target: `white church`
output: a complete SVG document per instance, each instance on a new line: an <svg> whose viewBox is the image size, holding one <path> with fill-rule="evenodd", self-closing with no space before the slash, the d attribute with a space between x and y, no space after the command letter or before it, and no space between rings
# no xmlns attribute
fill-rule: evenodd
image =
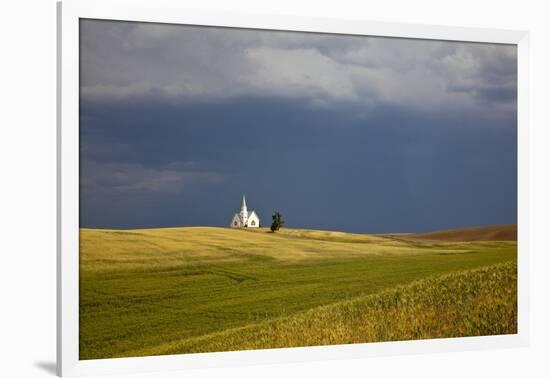
<svg viewBox="0 0 550 378"><path fill-rule="evenodd" d="M256 227L256 228L260 226L260 220L258 216L254 210L250 211L249 212L247 208L245 196L243 195L242 201L241 208L239 213L235 213L229 226L234 228L251 227Z"/></svg>

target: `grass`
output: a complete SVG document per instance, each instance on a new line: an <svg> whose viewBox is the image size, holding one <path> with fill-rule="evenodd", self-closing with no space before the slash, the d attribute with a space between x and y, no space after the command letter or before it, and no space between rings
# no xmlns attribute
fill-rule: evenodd
<svg viewBox="0 0 550 378"><path fill-rule="evenodd" d="M515 333L515 278L516 242L435 242L323 231L284 229L275 234L265 231L198 227L122 231L81 229L80 247L80 359L87 359L326 344L503 333Z"/></svg>
<svg viewBox="0 0 550 378"><path fill-rule="evenodd" d="M512 261L488 267L421 280L379 293L316 308L296 315L199 337L180 340L139 351L140 355L187 353L254 349L359 343L436 338L517 333L516 266Z"/></svg>

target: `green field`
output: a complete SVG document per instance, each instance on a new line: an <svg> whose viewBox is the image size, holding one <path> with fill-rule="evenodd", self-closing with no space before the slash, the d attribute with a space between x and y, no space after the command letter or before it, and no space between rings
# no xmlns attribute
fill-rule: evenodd
<svg viewBox="0 0 550 378"><path fill-rule="evenodd" d="M516 333L516 274L517 242L511 241L444 242L413 239L397 235L381 236L323 231L284 229L275 234L265 230L190 227L137 230L104 230L80 229L80 359L89 359L346 343Z"/></svg>

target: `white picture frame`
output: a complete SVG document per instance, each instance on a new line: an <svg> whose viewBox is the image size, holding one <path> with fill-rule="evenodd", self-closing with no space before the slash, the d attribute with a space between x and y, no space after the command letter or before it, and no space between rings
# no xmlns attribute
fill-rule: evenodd
<svg viewBox="0 0 550 378"><path fill-rule="evenodd" d="M529 287L528 144L529 120L528 109L529 37L526 31L499 30L331 19L298 17L267 14L249 14L234 12L186 9L176 0L127 0L87 1L83 0L58 3L58 157L57 271L57 371L59 376L72 376L180 370L190 368L215 367L314 360L356 358L374 356L527 346L529 338ZM103 19L279 30L394 37L510 44L517 45L518 59L518 334L506 335L361 344L244 351L94 360L79 361L79 126L79 18Z"/></svg>

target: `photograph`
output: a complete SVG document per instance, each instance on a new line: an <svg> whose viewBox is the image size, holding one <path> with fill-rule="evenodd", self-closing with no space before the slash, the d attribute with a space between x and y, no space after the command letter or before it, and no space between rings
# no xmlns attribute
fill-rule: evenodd
<svg viewBox="0 0 550 378"><path fill-rule="evenodd" d="M475 42L79 18L78 174L79 178L78 301L78 355L80 360L154 356L518 334L518 44Z"/></svg>

